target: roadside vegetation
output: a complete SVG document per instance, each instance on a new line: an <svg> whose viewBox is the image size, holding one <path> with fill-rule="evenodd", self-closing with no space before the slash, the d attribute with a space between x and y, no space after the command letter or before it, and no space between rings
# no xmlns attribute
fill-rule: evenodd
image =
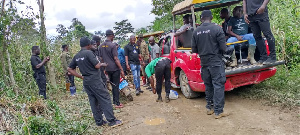
<svg viewBox="0 0 300 135"><path fill-rule="evenodd" d="M60 58L60 48L62 44L69 44L73 55L80 49L78 43L78 38L95 34L102 36L104 35L102 31L97 31L94 33L87 32L84 25L76 18L69 20L73 23L68 27L58 24L57 31L59 35L54 37L44 36L45 32L45 27L43 24L43 12L35 13L30 6L21 12L16 9L16 5L24 4L25 0L21 1L9 0L1 0L0 35L0 130L0 134L8 134L12 133L19 134L89 134L101 133L107 129L96 127L94 123L86 94L80 91L82 87L80 79L76 79L76 83L79 93L75 98L71 98L65 90L65 85ZM278 59L287 61L286 65L277 67L277 72L275 76L262 83L248 87L239 88L238 93L242 96L252 99L263 99L272 105L276 105L291 108L300 107L300 38L300 2L297 0L272 0L269 5L270 20L273 32L276 40ZM158 16L153 22L151 26L143 28L134 29L128 21L124 20L115 23L114 30L119 31L118 38L124 44L128 43L126 40L126 34L133 32L138 34L163 30L166 31L172 30L172 18L171 11L174 5L183 0L175 0L173 3L166 0L153 0L153 13ZM38 88L32 76L33 72L30 65L31 49L32 45L37 45L41 46L41 56L50 55L51 60L47 65L47 77L48 81L47 92L51 99L47 100L43 100L37 96ZM219 14L220 9L214 9L214 22L220 23ZM182 23L182 20L178 16L177 25L178 29ZM197 23L200 23L199 18L197 14Z"/></svg>

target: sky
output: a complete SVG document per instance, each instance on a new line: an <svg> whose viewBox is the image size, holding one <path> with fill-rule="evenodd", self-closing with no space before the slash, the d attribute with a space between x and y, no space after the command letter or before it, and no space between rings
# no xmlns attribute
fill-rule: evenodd
<svg viewBox="0 0 300 135"><path fill-rule="evenodd" d="M46 18L45 23L47 31L47 35L57 35L56 28L58 24L62 24L66 27L70 27L72 18L78 18L83 24L89 32L93 33L100 30L105 31L108 29L113 29L115 22L119 22L125 19L128 19L135 29L148 26L154 21L155 15L150 13L151 9L152 9L151 0L44 0L45 12L45 16ZM26 5L32 6L34 10L34 12L39 13L38 6L35 0L22 0L26 4L22 5L21 9L25 9Z"/></svg>

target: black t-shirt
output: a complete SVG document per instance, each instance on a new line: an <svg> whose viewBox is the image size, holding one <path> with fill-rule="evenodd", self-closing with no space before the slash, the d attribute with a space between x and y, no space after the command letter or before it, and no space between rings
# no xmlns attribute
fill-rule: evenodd
<svg viewBox="0 0 300 135"><path fill-rule="evenodd" d="M32 55L30 61L31 59L32 70L33 70L35 75L39 74L43 74L47 73L45 72L45 68L43 64L40 68L36 68L36 66L42 62L39 56L37 55Z"/></svg>
<svg viewBox="0 0 300 135"><path fill-rule="evenodd" d="M69 66L70 68L74 69L78 66L83 77L84 77L83 84L84 85L93 85L96 83L102 82L100 70L95 68L95 67L99 62L99 61L94 53L90 50L82 49L75 55L72 61Z"/></svg>
<svg viewBox="0 0 300 135"><path fill-rule="evenodd" d="M236 34L242 36L240 35L244 35L248 33L248 25L245 21L244 16L240 17L242 18L232 17L231 18L228 23L228 26L232 26L232 32Z"/></svg>
<svg viewBox="0 0 300 135"><path fill-rule="evenodd" d="M128 60L129 64L141 65L140 64L139 57L140 51L139 46L135 44L131 45L130 43L124 47L125 55L126 56L128 56Z"/></svg>
<svg viewBox="0 0 300 135"><path fill-rule="evenodd" d="M227 34L228 23L231 17L231 15L228 19L227 21L226 18L222 24L222 27L223 31L225 34L225 36L229 36L228 32Z"/></svg>
<svg viewBox="0 0 300 135"><path fill-rule="evenodd" d="M194 53L198 53L200 57L202 66L217 66L222 64L222 55L224 51L225 53L226 47L225 35L221 27L215 24L211 23L204 23L198 27L193 33L192 42L192 52Z"/></svg>
<svg viewBox="0 0 300 135"><path fill-rule="evenodd" d="M107 40L99 46L100 56L106 64L107 62L108 64L107 68L106 66L106 71L115 71L119 70L119 69L116 63L115 64L115 60L114 57L118 57L118 54L116 45L111 42L112 41Z"/></svg>
<svg viewBox="0 0 300 135"><path fill-rule="evenodd" d="M261 6L263 4L264 0L246 0L246 5L247 13L251 19L252 18L254 17L257 18L263 18L268 17L268 7L265 8L265 12L261 14L256 14L257 11Z"/></svg>

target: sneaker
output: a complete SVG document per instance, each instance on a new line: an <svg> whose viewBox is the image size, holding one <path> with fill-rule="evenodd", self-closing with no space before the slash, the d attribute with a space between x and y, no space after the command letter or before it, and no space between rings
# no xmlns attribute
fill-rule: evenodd
<svg viewBox="0 0 300 135"><path fill-rule="evenodd" d="M207 115L211 115L215 112L214 111L213 109L207 109Z"/></svg>
<svg viewBox="0 0 300 135"><path fill-rule="evenodd" d="M162 98L163 97L159 96L158 97L156 100L156 102L163 102Z"/></svg>
<svg viewBox="0 0 300 135"><path fill-rule="evenodd" d="M146 89L151 91L152 89L150 86L146 88Z"/></svg>
<svg viewBox="0 0 300 135"><path fill-rule="evenodd" d="M102 124L95 124L98 126L104 126L108 124L108 122L104 120L103 120Z"/></svg>
<svg viewBox="0 0 300 135"><path fill-rule="evenodd" d="M138 90L136 90L136 96L140 95L140 91Z"/></svg>
<svg viewBox="0 0 300 135"><path fill-rule="evenodd" d="M120 103L120 105L114 105L116 109L117 108L123 108L124 107L123 104Z"/></svg>
<svg viewBox="0 0 300 135"><path fill-rule="evenodd" d="M145 92L139 88L140 89L138 89L140 93L141 93Z"/></svg>
<svg viewBox="0 0 300 135"><path fill-rule="evenodd" d="M148 85L147 84L143 84L143 87L148 87Z"/></svg>
<svg viewBox="0 0 300 135"><path fill-rule="evenodd" d="M276 56L270 56L270 58L269 56L267 60L262 63L265 65L271 64L275 62L276 62Z"/></svg>
<svg viewBox="0 0 300 135"><path fill-rule="evenodd" d="M123 124L121 120L116 120L113 122L109 123L109 126L113 128L119 126Z"/></svg>
<svg viewBox="0 0 300 135"><path fill-rule="evenodd" d="M217 115L215 115L215 119L219 119L223 117L229 116L229 114L227 113L223 113L225 112L221 113Z"/></svg>

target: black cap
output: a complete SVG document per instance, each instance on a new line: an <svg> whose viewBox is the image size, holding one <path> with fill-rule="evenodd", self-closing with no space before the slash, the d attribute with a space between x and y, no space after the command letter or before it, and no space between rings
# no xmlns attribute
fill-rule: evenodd
<svg viewBox="0 0 300 135"><path fill-rule="evenodd" d="M86 37L82 37L80 40L80 46L83 47L87 46L91 44L91 41Z"/></svg>
<svg viewBox="0 0 300 135"><path fill-rule="evenodd" d="M203 12L202 10L201 17L212 17L212 12L209 10L204 10Z"/></svg>
<svg viewBox="0 0 300 135"><path fill-rule="evenodd" d="M143 38L143 34L139 34L138 37L139 38Z"/></svg>
<svg viewBox="0 0 300 135"><path fill-rule="evenodd" d="M106 32L106 36L113 35L114 35L114 32L112 30L108 29Z"/></svg>

